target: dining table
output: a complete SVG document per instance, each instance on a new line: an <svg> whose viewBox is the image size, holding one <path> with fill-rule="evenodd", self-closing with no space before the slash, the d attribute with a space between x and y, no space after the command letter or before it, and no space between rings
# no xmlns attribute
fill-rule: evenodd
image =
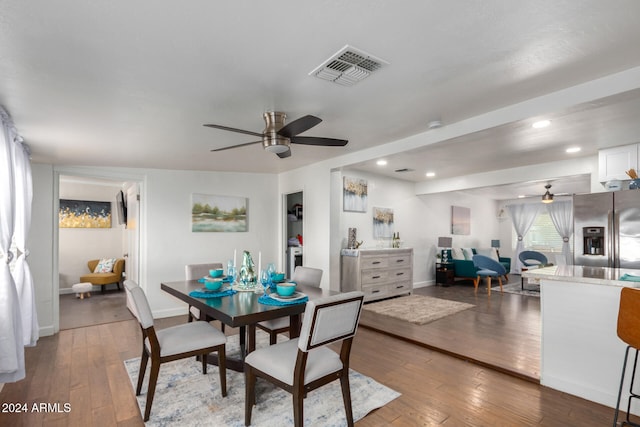
<svg viewBox="0 0 640 427"><path fill-rule="evenodd" d="M204 284L197 280L181 280L161 283L162 290L196 308L209 319L215 319L232 328L239 328L240 358L234 359L227 357L226 362L228 368L241 372L244 370L244 357L255 349L256 323L288 316L290 323L289 337L294 338L299 336L301 320L301 315L305 312L306 302L292 303L285 305L267 305L258 301L263 294L262 290L258 292L242 290L229 295L210 298L201 298L189 295L203 290ZM329 296L337 292L327 290L317 287L297 285L295 290L304 294L311 300ZM209 358L210 363L218 363L214 358Z"/></svg>

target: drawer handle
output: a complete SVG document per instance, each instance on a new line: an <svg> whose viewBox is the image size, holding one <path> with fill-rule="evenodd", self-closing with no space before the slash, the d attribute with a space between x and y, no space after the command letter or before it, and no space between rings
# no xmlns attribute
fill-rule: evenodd
<svg viewBox="0 0 640 427"><path fill-rule="evenodd" d="M373 294L378 293L381 291L379 290L373 290L371 293Z"/></svg>
<svg viewBox="0 0 640 427"><path fill-rule="evenodd" d="M396 260L397 263L401 263L405 261L404 259L400 259Z"/></svg>
<svg viewBox="0 0 640 427"><path fill-rule="evenodd" d="M404 285L400 285L396 286L396 289L400 289L404 288Z"/></svg>
<svg viewBox="0 0 640 427"><path fill-rule="evenodd" d="M382 263L379 261L373 261L372 263L373 265Z"/></svg>
<svg viewBox="0 0 640 427"><path fill-rule="evenodd" d="M379 276L372 276L372 279L378 279L382 276L377 275Z"/></svg>
<svg viewBox="0 0 640 427"><path fill-rule="evenodd" d="M396 276L400 276L404 275L404 272L400 272L396 273Z"/></svg>

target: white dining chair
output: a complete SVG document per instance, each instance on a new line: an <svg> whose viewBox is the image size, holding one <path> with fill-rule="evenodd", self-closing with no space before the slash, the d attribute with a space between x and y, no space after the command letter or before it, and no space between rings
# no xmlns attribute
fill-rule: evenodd
<svg viewBox="0 0 640 427"><path fill-rule="evenodd" d="M291 281L295 282L300 285L316 287L320 287L321 280L323 274L323 270L315 268L301 266L297 266L294 271ZM289 331L290 324L289 317L282 317L276 319L260 322L257 325L258 328L268 333L270 338L270 344L272 345L276 343L278 334Z"/></svg>
<svg viewBox="0 0 640 427"><path fill-rule="evenodd" d="M245 359L245 425L250 426L253 407L256 403L255 383L257 376L270 382L292 394L294 421L295 426L303 426L303 402L308 392L325 385L335 380L340 379L347 426L353 426L353 419L349 381L349 361L353 338L356 332L365 294L359 291L354 291L307 302L299 338L290 340L256 350L248 354ZM342 342L339 354L326 346L335 342Z"/></svg>
<svg viewBox="0 0 640 427"><path fill-rule="evenodd" d="M226 383L226 356L225 352L226 336L216 328L207 322L199 321L186 323L156 331L151 310L144 292L134 281L126 280L124 284L129 296L135 309L135 313L142 331L142 353L136 391L136 396L140 395L148 361L151 357L151 365L145 410L143 418L146 423L149 419L157 382L160 366L163 363L194 356L201 356L203 374L207 374L207 354L217 351L221 392L223 397L227 396Z"/></svg>
<svg viewBox="0 0 640 427"><path fill-rule="evenodd" d="M186 280L197 280L209 275L209 270L222 269L223 267L222 263L202 263L200 264L189 264L185 265L185 276ZM207 321L216 319L203 318L199 309L189 305L188 318L188 322L192 322L194 320L203 320ZM221 330L225 332L225 325L221 321Z"/></svg>

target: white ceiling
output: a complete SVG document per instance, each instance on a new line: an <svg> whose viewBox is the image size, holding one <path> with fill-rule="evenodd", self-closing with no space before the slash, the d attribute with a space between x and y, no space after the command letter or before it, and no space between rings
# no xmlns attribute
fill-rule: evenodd
<svg viewBox="0 0 640 427"><path fill-rule="evenodd" d="M619 0L614 4L600 0L472 1L414 1L332 0L305 2L291 0L214 2L206 0L183 2L141 0L99 2L2 0L0 6L0 104L7 109L32 152L33 161L65 165L109 166L279 173L333 157L363 152L362 161L349 167L415 181L425 180L424 172L434 170L442 178L552 161L566 156L564 149L572 144L583 147L578 156L593 156L599 148L640 141L640 83L625 73L640 66L639 1ZM285 111L290 120L312 113L324 121L303 135L349 139L346 148L293 146L292 156L283 160L255 145L214 153L208 150L253 141L255 137L202 127L207 122L259 132L264 128L263 111ZM354 87L341 87L307 75L346 43L389 62L387 66ZM386 170L376 166L368 149L425 132L444 138L388 154ZM513 110L535 98L535 117L519 117L499 123L485 118L489 112ZM447 138L443 129L473 120L472 132ZM572 87L583 87L576 103L550 102ZM552 126L539 132L529 126L539 117L551 118ZM591 94L588 83L612 75L611 84L594 85ZM429 130L428 123L438 118L446 125L442 129ZM408 167L416 172L399 174L392 171ZM568 178L584 186L589 178Z"/></svg>

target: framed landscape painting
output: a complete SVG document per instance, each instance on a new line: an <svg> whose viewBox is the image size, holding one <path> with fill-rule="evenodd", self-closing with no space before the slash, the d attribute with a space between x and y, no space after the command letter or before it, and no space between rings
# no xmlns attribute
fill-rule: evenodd
<svg viewBox="0 0 640 427"><path fill-rule="evenodd" d="M470 209L464 207L452 206L452 223L451 233L455 235L470 235Z"/></svg>
<svg viewBox="0 0 640 427"><path fill-rule="evenodd" d="M60 199L59 206L59 228L111 228L111 202L91 201L78 200Z"/></svg>
<svg viewBox="0 0 640 427"><path fill-rule="evenodd" d="M247 232L247 207L248 199L243 197L198 194L194 193L192 196L192 232Z"/></svg>

